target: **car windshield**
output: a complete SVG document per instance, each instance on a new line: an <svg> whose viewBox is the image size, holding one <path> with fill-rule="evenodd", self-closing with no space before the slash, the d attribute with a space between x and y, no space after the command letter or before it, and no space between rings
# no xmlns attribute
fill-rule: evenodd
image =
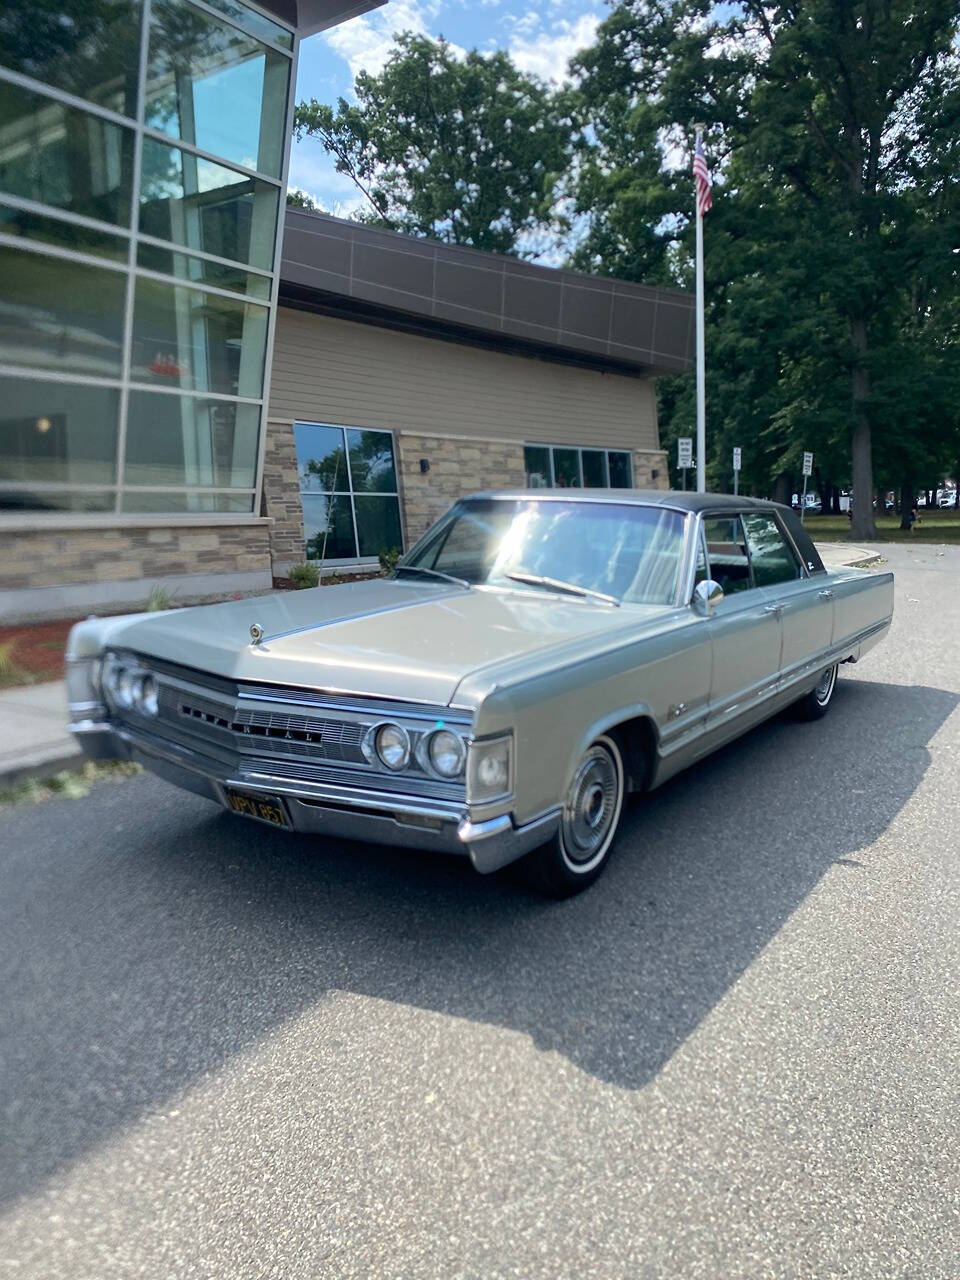
<svg viewBox="0 0 960 1280"><path fill-rule="evenodd" d="M672 604L675 600L682 553L684 515L652 505L534 499L474 499L459 503L400 563L451 575L466 582L545 593L552 584L517 581L513 574L545 579L629 603Z"/></svg>

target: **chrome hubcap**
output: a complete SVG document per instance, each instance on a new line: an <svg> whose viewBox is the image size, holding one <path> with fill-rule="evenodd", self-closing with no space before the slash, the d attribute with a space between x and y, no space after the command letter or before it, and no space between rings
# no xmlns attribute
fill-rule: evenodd
<svg viewBox="0 0 960 1280"><path fill-rule="evenodd" d="M815 696L819 705L824 706L830 700L836 678L836 665L827 669L823 674L815 690Z"/></svg>
<svg viewBox="0 0 960 1280"><path fill-rule="evenodd" d="M619 778L616 763L606 748L596 743L584 756L572 781L564 808L562 822L562 838L567 855L574 864L588 862L602 847L616 820L618 809Z"/></svg>

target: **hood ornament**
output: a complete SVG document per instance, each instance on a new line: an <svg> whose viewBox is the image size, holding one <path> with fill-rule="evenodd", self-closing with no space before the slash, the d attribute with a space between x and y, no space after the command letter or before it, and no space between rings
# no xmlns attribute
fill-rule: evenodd
<svg viewBox="0 0 960 1280"><path fill-rule="evenodd" d="M264 633L264 628L260 623L254 622L250 627L249 632L253 645L259 645L263 639Z"/></svg>

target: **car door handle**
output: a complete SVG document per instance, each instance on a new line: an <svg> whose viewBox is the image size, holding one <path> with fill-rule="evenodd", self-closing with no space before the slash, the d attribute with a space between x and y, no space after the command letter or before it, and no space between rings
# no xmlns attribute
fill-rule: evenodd
<svg viewBox="0 0 960 1280"><path fill-rule="evenodd" d="M834 591L830 589L823 589L818 592L819 598L826 600L830 600L834 598Z"/></svg>
<svg viewBox="0 0 960 1280"><path fill-rule="evenodd" d="M771 616L777 616L782 612L784 607L782 603L769 603L764 605L763 610L763 614Z"/></svg>

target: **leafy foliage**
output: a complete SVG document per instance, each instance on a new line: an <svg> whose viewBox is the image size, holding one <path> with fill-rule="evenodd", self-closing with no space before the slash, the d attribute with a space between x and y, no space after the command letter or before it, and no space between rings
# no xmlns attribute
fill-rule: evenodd
<svg viewBox="0 0 960 1280"><path fill-rule="evenodd" d="M319 586L320 572L318 564L314 561L308 561L303 563L292 566L289 571L289 578L296 589L304 589L313 588Z"/></svg>

